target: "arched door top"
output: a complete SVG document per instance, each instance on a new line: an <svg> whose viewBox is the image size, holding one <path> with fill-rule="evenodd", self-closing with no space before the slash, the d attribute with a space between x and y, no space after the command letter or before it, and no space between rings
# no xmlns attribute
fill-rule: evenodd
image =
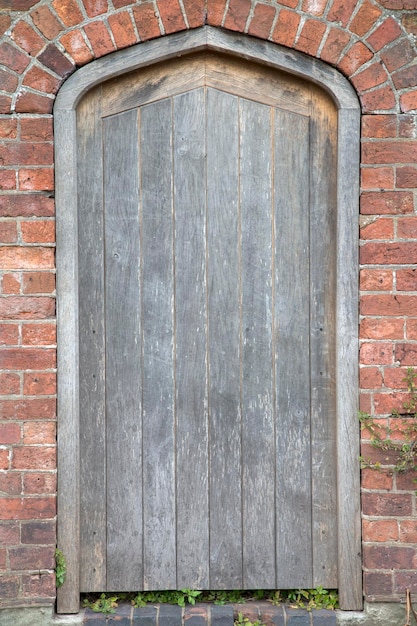
<svg viewBox="0 0 417 626"><path fill-rule="evenodd" d="M140 71L145 75L149 67L152 78L162 63L177 58L213 53L225 55L233 64L237 58L256 63L265 77L262 101L279 97L279 89L274 91L273 79L268 83L268 68L294 77L293 86L299 78L317 85L331 95L338 111L337 124L337 159L328 166L336 173L337 185L335 200L337 211L334 231L336 240L335 345L336 413L337 427L336 440L337 488L338 569L340 604L343 609L360 609L362 602L360 548L360 523L357 406L358 387L357 380L357 233L359 142L359 105L352 87L339 73L321 62L267 42L206 27L146 43L105 57L81 69L66 82L58 95L55 107L57 242L58 348L59 396L58 400L59 494L59 515L58 522L59 544L67 559L67 582L59 592L58 607L59 612L77 612L79 604L80 502L79 497L80 483L79 308L78 295L79 229L82 225L77 186L77 108L84 95L96 86L114 78ZM295 107L308 107L309 103L301 96ZM181 61L169 65L181 75ZM115 113L110 97L108 115ZM230 80L239 75L236 69L230 75ZM122 93L119 82L118 97ZM235 85L234 90L245 89ZM128 102L123 109L130 109Z"/></svg>

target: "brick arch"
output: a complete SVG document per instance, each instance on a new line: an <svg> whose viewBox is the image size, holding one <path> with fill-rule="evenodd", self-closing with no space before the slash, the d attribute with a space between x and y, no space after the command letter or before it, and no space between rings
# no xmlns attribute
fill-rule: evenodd
<svg viewBox="0 0 417 626"><path fill-rule="evenodd" d="M16 11L0 17L0 28L5 32L0 49L4 66L2 70L4 90L0 97L0 113L28 113L47 114L52 112L54 97L63 81L78 67L114 51L154 38L207 24L245 33L295 49L333 65L351 80L361 100L363 112L408 112L417 108L417 75L415 69L416 49L396 14L373 0L349 1L305 0L298 10L298 0L284 0L272 3L254 0L172 0L165 2L150 0L137 3L126 0L114 0L112 9L107 0L56 0L49 4L27 0L15 0Z"/></svg>

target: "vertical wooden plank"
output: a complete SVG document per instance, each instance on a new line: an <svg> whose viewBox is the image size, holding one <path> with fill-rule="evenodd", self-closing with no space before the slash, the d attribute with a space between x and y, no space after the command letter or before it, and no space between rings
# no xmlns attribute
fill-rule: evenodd
<svg viewBox="0 0 417 626"><path fill-rule="evenodd" d="M173 310L174 289L173 272L173 227L172 184L172 119L171 100L167 99L142 108L140 133L141 149L142 240L142 264L143 368L143 474L144 493L143 502L144 526L144 589L176 589L175 433L174 398L174 333Z"/></svg>
<svg viewBox="0 0 417 626"><path fill-rule="evenodd" d="M271 212L272 192L271 108L240 98L240 190L242 245L242 458L243 542L243 588L275 588L275 454L272 375L272 220Z"/></svg>
<svg viewBox="0 0 417 626"><path fill-rule="evenodd" d="M141 589L143 585L142 546L142 485L141 396L142 392L140 291L139 286L140 263L139 224L139 191L138 170L139 166L137 109L107 118L103 121L104 159L105 266L106 334L106 381L107 483L107 589L116 591Z"/></svg>
<svg viewBox="0 0 417 626"><path fill-rule="evenodd" d="M106 588L106 457L105 426L105 357L104 290L103 220L102 169L102 133L100 115L100 90L94 90L78 107L78 124L83 132L79 132L78 155L78 203L83 225L79 230L79 338L80 372L80 513L81 538L80 566L82 591L101 591Z"/></svg>
<svg viewBox="0 0 417 626"><path fill-rule="evenodd" d="M174 100L174 138L175 257L176 381L177 468L177 583L179 588L209 588L208 439L206 339L207 322L206 299L206 248L205 129L205 96L203 88L177 96Z"/></svg>
<svg viewBox="0 0 417 626"><path fill-rule="evenodd" d="M210 417L210 588L215 589L242 588L241 449L240 348L240 242L238 207L238 98L208 88L207 95L207 194L208 300L209 407Z"/></svg>
<svg viewBox="0 0 417 626"><path fill-rule="evenodd" d="M288 112L276 110L274 135L275 237L275 288L274 298L276 412L277 479L276 492L277 554L277 588L310 587L312 582L311 491L310 420L309 360L308 356L309 334L309 168L308 119Z"/></svg>
<svg viewBox="0 0 417 626"><path fill-rule="evenodd" d="M311 118L311 147L310 235L312 249L310 277L311 371L311 425L312 468L313 530L313 586L337 587L337 475L335 469L337 464L336 447L337 426L336 403L335 319L336 307L336 245L337 219L336 172L331 170L337 166L336 143L337 114L334 105L326 95L316 99Z"/></svg>

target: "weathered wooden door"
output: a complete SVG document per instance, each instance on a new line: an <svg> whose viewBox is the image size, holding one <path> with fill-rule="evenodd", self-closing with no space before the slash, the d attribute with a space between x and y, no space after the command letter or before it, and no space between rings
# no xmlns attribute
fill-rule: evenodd
<svg viewBox="0 0 417 626"><path fill-rule="evenodd" d="M80 235L81 524L82 586L83 591L187 588L289 588L319 586L337 587L335 364L335 180L336 110L329 97L312 85L268 69L206 53L104 83L85 98L78 110L79 148L78 187L84 220Z"/></svg>

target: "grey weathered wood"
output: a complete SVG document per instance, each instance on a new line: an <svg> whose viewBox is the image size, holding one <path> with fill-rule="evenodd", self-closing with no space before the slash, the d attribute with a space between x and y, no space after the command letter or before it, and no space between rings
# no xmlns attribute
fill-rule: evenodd
<svg viewBox="0 0 417 626"><path fill-rule="evenodd" d="M145 487L143 498L144 549L143 560L145 589L176 589L175 479L174 353L174 334L173 301L174 288L173 247L172 160L172 105L169 99L142 108L140 121L141 165L140 187L141 193L142 259L144 259L142 271L143 381L143 483Z"/></svg>
<svg viewBox="0 0 417 626"><path fill-rule="evenodd" d="M205 94L203 88L175 97L174 102L173 118L174 128L173 144L174 164L175 231L175 294L176 346L175 365L177 444L177 584L179 588L208 588L209 582L208 429L206 339L207 330L206 231L206 195Z"/></svg>
<svg viewBox="0 0 417 626"><path fill-rule="evenodd" d="M107 118L103 120L104 161L103 178L104 184L105 252L106 389L107 491L107 589L116 591L141 589L143 585L142 524L142 373L141 355L142 351L141 318L139 216L139 159L138 112L134 110L129 112Z"/></svg>
<svg viewBox="0 0 417 626"><path fill-rule="evenodd" d="M276 489L277 561L277 588L310 587L312 582L311 487L309 351L309 260L310 255L309 236L309 119L276 109L274 124L274 173L275 187L274 210L274 258L275 268L274 301L274 321L275 343L274 347L276 402L276 446L277 462Z"/></svg>
<svg viewBox="0 0 417 626"><path fill-rule="evenodd" d="M240 265L239 253L240 239L238 212L238 98L210 89L207 93L207 178L208 318L209 405L210 425L209 435L210 449L210 589L231 589L242 587L241 478L241 410L240 387L240 325L239 314L241 298L239 281Z"/></svg>
<svg viewBox="0 0 417 626"><path fill-rule="evenodd" d="M104 308L103 204L102 187L102 139L100 119L101 92L99 87L81 103L78 109L78 123L83 129L78 141L78 200L83 224L79 231L78 243L79 267L79 313L80 403L80 503L81 549L80 556L81 588L86 591L99 591L105 588L106 582L106 479L105 396L105 341Z"/></svg>
<svg viewBox="0 0 417 626"><path fill-rule="evenodd" d="M312 494L313 570L313 586L337 587L337 483L334 468L336 464L336 410L335 359L336 267L336 241L337 215L334 209L336 202L336 177L328 175L328 163L336 163L336 130L337 118L334 105L328 97L318 95L318 104L312 112L311 127L310 233L312 250L310 273L310 322L311 326L310 345L311 414Z"/></svg>
<svg viewBox="0 0 417 626"><path fill-rule="evenodd" d="M79 552L77 539L79 519L78 496L79 491L78 464L78 433L80 414L77 398L78 369L78 275L77 222L82 230L85 208L77 203L74 193L76 185L76 162L75 153L76 131L74 111L84 93L95 84L138 68L149 66L158 60L171 58L186 51L209 50L240 56L245 59L258 60L267 67L284 70L317 83L331 94L339 109L338 125L339 139L337 150L338 184L338 228L336 234L338 271L336 332L337 438L339 565L339 590L342 609L360 609L362 604L360 571L359 492L357 459L358 437L356 418L357 388L357 333L356 314L357 306L356 273L357 210L358 132L359 108L353 89L337 71L319 62L272 44L206 27L143 44L101 59L81 69L65 82L55 102L55 121L57 180L56 192L58 245L57 250L58 277L59 379L59 541L66 554L69 567L67 584L59 591L58 611L77 612L79 608L77 559Z"/></svg>
<svg viewBox="0 0 417 626"><path fill-rule="evenodd" d="M60 385L58 397L58 430L57 434L59 454L58 459L58 508L59 512L57 523L58 547L65 555L67 568L66 580L63 586L57 589L57 610L61 613L76 613L79 609L79 567L80 547L79 504L80 482L79 451L79 421L78 417L79 395L78 292L77 286L78 272L78 232L76 175L76 116L74 111L57 111L55 115L55 123L61 130L55 138L55 148L60 156L55 165L57 200L65 198L65 211L59 212L56 228L57 252L57 317L59 322L57 328L57 344ZM75 178L68 176L68 172L72 172Z"/></svg>
<svg viewBox="0 0 417 626"><path fill-rule="evenodd" d="M242 244L241 257L242 312L241 316L242 370L242 501L243 555L243 588L275 588L275 449L273 404L272 329L272 157L271 126L272 116L270 107L245 100L240 100L240 191Z"/></svg>

